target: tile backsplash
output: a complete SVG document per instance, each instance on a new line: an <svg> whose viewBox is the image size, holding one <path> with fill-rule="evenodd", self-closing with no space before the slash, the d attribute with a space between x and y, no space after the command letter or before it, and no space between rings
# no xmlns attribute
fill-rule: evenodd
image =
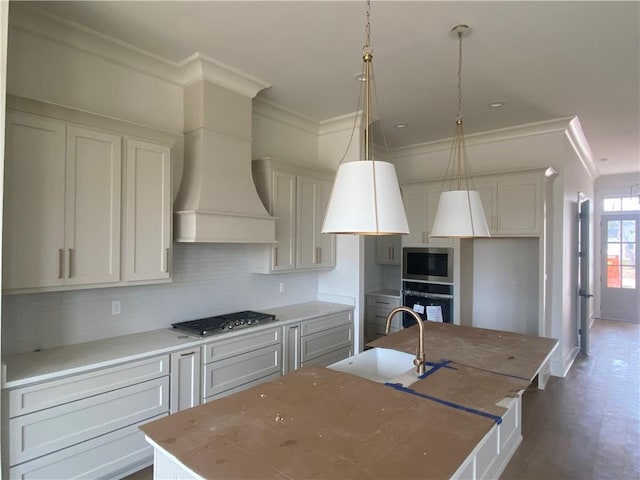
<svg viewBox="0 0 640 480"><path fill-rule="evenodd" d="M168 327L170 323L241 310L265 308L316 300L318 288L318 272L308 272L272 275L250 273L250 261L254 246L230 244L174 244L173 263L173 282L168 284L136 286L2 296L2 355L83 342ZM113 301L120 301L121 314L111 315ZM279 291L281 282L285 292Z"/></svg>

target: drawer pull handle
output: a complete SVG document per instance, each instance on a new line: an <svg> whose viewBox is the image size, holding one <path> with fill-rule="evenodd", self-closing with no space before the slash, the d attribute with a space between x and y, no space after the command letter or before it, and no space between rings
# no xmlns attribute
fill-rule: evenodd
<svg viewBox="0 0 640 480"><path fill-rule="evenodd" d="M193 355L197 352L193 351L191 352L185 353L181 353L180 356L183 357Z"/></svg>
<svg viewBox="0 0 640 480"><path fill-rule="evenodd" d="M73 264L74 260L73 255L73 249L69 249L69 260L68 273L68 277L70 278L74 275L73 268Z"/></svg>
<svg viewBox="0 0 640 480"><path fill-rule="evenodd" d="M165 272L168 273L170 272L170 266L169 268L170 262L170 250L168 247L166 250L166 259L165 257L166 265Z"/></svg>
<svg viewBox="0 0 640 480"><path fill-rule="evenodd" d="M58 278L61 279L65 278L64 277L64 249L59 249L59 274Z"/></svg>

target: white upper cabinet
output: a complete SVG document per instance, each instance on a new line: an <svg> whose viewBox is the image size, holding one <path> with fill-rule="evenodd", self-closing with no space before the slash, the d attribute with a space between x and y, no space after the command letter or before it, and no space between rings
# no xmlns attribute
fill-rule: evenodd
<svg viewBox="0 0 640 480"><path fill-rule="evenodd" d="M376 263L383 265L401 265L401 235L380 235L375 238L376 242Z"/></svg>
<svg viewBox="0 0 640 480"><path fill-rule="evenodd" d="M538 176L537 178L516 178L499 180L497 186L497 213L498 223L495 234L508 235L537 236L542 234L542 178Z"/></svg>
<svg viewBox="0 0 640 480"><path fill-rule="evenodd" d="M120 278L120 219L121 197L121 138L117 136L87 129L69 126L67 130L66 205L66 223L65 246L67 250L67 264L65 284L70 285L79 285L112 282L117 282Z"/></svg>
<svg viewBox="0 0 640 480"><path fill-rule="evenodd" d="M403 236L402 242L403 246L426 246L428 235L427 215L427 192L424 184L402 186L402 194L404 206L410 232L408 235Z"/></svg>
<svg viewBox="0 0 640 480"><path fill-rule="evenodd" d="M120 285L126 282L151 283L168 279L170 275L171 219L171 164L170 147L133 139L108 131L16 111L8 110L6 134L3 260L3 289L8 293L16 293ZM125 165L123 169L123 142L125 142Z"/></svg>
<svg viewBox="0 0 640 480"><path fill-rule="evenodd" d="M410 231L410 234L403 237L402 242L402 246L418 247L431 246L436 247L447 246L452 246L452 240L448 238L430 238L431 230L437 209L442 188L441 182L432 182L403 186L403 199Z"/></svg>
<svg viewBox="0 0 640 480"><path fill-rule="evenodd" d="M474 177L470 183L470 188L479 191L491 235L500 236L538 236L542 234L543 185L544 173L536 170L506 174L489 175ZM430 237L430 232L436 213L442 186L442 182L426 182L426 183L406 185L402 187L406 213L411 233L403 238L402 245L418 247L424 246L443 247L453 247L452 238L438 238Z"/></svg>
<svg viewBox="0 0 640 480"><path fill-rule="evenodd" d="M64 285L65 223L65 172L66 128L64 124L7 111L6 121L3 248L3 287L9 289L19 289L31 287L48 287Z"/></svg>
<svg viewBox="0 0 640 480"><path fill-rule="evenodd" d="M255 273L271 273L333 268L335 264L335 234L321 234L322 226L332 187L331 174L318 172L272 159L253 160L253 174L257 191L269 214L276 217L276 244L267 246L257 245L254 269Z"/></svg>
<svg viewBox="0 0 640 480"><path fill-rule="evenodd" d="M312 178L299 176L297 184L297 264L299 268L323 268L335 266L335 235L321 233L323 223L331 192L332 184L328 181Z"/></svg>
<svg viewBox="0 0 640 480"><path fill-rule="evenodd" d="M497 236L537 236L542 234L542 208L543 204L542 193L542 174L528 174L487 177L473 183L480 195L491 234Z"/></svg>
<svg viewBox="0 0 640 480"><path fill-rule="evenodd" d="M124 267L123 280L132 281L170 278L171 244L171 178L170 147L137 140L129 139L127 143L126 170L124 180L125 184L124 211L123 261Z"/></svg>
<svg viewBox="0 0 640 480"><path fill-rule="evenodd" d="M295 269L296 263L296 207L295 203L296 197L296 176L286 172L276 171L272 171L272 200L270 212L271 215L278 218L276 222L276 238L279 242L272 247L272 271L289 271Z"/></svg>
<svg viewBox="0 0 640 480"><path fill-rule="evenodd" d="M5 196L4 277L3 288L9 289L45 288L71 285L105 283L118 281L120 274L120 215L121 147L120 137L14 112L9 112L7 117L6 184Z"/></svg>

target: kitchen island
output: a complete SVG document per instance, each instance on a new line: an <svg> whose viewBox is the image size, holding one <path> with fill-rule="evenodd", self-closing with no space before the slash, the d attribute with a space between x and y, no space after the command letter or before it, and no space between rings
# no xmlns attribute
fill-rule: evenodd
<svg viewBox="0 0 640 480"><path fill-rule="evenodd" d="M266 478L497 478L521 441L521 394L531 379L473 367L443 359L427 359L430 370L409 387L378 383L350 374L315 366L304 367L281 378L150 423L140 427L154 448L155 478L215 479ZM513 345L537 345L535 357L543 353L546 360L557 344L554 340L529 337ZM411 337L417 341L417 330L411 328L390 336L383 341L403 345ZM504 342L496 354L526 363L517 351L508 352ZM543 362L539 360L527 370L538 371ZM518 338L508 334L509 343Z"/></svg>

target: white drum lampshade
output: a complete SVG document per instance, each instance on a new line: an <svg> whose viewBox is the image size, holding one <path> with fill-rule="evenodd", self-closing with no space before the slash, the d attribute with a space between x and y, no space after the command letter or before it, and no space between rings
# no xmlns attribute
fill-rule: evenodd
<svg viewBox="0 0 640 480"><path fill-rule="evenodd" d="M409 230L394 165L387 162L369 160L342 163L339 167L321 233L374 235L408 234Z"/></svg>
<svg viewBox="0 0 640 480"><path fill-rule="evenodd" d="M490 233L486 220L479 193L472 190L454 190L450 191L442 192L440 198L430 237L489 237Z"/></svg>

